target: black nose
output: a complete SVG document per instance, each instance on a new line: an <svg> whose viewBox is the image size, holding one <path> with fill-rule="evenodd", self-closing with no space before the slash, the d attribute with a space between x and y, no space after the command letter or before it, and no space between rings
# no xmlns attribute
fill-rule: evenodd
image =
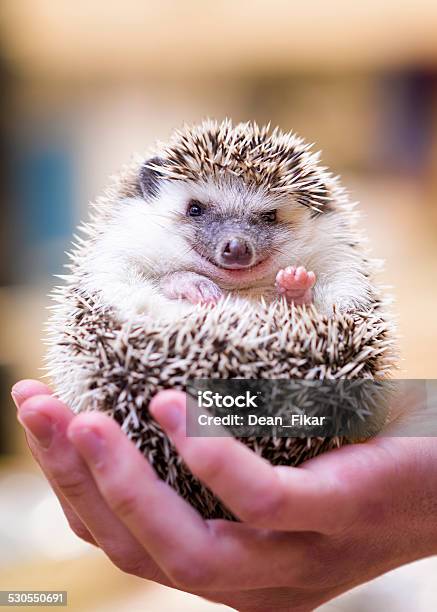
<svg viewBox="0 0 437 612"><path fill-rule="evenodd" d="M232 238L223 244L221 255L221 258L224 265L231 267L243 267L247 266L252 262L253 256L253 248L249 242L242 238Z"/></svg>

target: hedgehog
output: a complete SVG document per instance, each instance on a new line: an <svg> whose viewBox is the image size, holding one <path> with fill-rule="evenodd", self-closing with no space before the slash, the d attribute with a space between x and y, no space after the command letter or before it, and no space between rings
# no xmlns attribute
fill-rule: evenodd
<svg viewBox="0 0 437 612"><path fill-rule="evenodd" d="M358 212L339 180L320 163L320 156L297 135L251 122L236 124L209 120L175 131L167 144L159 143L143 155L138 155L115 176L103 196L93 204L89 221L82 225L71 253L67 273L53 293L54 304L48 324L47 368L57 395L75 411L100 410L112 416L163 478L207 518L234 518L216 497L191 474L160 427L149 414L148 405L155 392L169 388L189 390L193 380L245 379L327 381L353 380L388 381L396 362L393 327L387 312L387 300L374 278L381 264L369 256L364 237L357 224ZM283 437L251 435L240 440L275 465L296 465L322 452L354 440L348 435ZM387 422L387 388L371 388L353 397L337 388L341 421L365 423L356 439L376 434ZM305 410L313 415L323 414L323 403L315 394L305 397Z"/></svg>

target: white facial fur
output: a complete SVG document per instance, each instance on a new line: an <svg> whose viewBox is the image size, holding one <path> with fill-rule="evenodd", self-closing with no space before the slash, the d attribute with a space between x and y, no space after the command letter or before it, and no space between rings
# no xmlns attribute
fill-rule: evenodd
<svg viewBox="0 0 437 612"><path fill-rule="evenodd" d="M261 189L249 187L240 181L198 183L167 180L162 182L157 196L146 201L141 196L127 198L115 204L109 220L100 226L98 234L87 257L86 272L90 289L100 291L103 303L115 307L122 319L130 318L135 313L149 311L153 314L177 316L193 307L187 304L173 304L159 293L159 282L172 272L191 271L209 278L226 291L236 292L252 299L263 296L267 299L274 298L274 279L280 268L302 265L315 272L317 281L314 291L315 306L325 312L330 312L334 303L345 309L366 303L369 297L370 287L363 273L362 253L350 246L356 237L340 211L312 216L308 208L294 202L292 194L286 199L278 200ZM219 212L223 217L246 218L276 209L278 217L277 246L261 264L248 271L236 274L215 265L200 255L192 246L196 231L195 220L185 221L188 202L194 198ZM270 229L275 237L275 225Z"/></svg>

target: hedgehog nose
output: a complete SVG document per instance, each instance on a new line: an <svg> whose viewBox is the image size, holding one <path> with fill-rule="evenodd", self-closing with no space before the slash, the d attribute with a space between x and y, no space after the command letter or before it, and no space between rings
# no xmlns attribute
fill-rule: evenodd
<svg viewBox="0 0 437 612"><path fill-rule="evenodd" d="M221 257L223 264L229 267L235 267L235 268L248 266L252 261L254 252L251 244L246 240L242 238L232 238L224 243L222 248Z"/></svg>

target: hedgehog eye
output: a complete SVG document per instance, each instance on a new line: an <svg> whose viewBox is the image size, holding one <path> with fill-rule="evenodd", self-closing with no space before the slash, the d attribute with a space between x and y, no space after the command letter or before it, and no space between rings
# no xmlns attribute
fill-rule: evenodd
<svg viewBox="0 0 437 612"><path fill-rule="evenodd" d="M189 216L196 217L201 216L203 213L203 209L202 205L199 201L195 200L191 200L189 203L187 212Z"/></svg>
<svg viewBox="0 0 437 612"><path fill-rule="evenodd" d="M277 210L274 210L263 213L261 216L262 220L267 222L272 223L276 221L277 219Z"/></svg>

